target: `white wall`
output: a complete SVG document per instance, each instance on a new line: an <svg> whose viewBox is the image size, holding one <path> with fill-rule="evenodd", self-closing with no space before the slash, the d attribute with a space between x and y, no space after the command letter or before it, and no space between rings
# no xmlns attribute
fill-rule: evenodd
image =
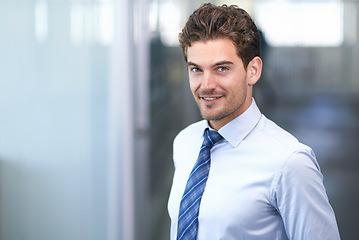
<svg viewBox="0 0 359 240"><path fill-rule="evenodd" d="M131 240L133 236L133 206L128 206L133 196L132 144L133 139L132 112L133 104L131 67L130 63L132 30L129 13L130 1L91 1L87 2L71 1L18 1L6 0L0 2L0 183L0 240L26 240L63 240L120 239L125 238Z"/></svg>

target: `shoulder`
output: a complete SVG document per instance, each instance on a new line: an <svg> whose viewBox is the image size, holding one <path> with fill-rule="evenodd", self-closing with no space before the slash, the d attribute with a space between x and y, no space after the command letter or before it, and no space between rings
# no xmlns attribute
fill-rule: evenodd
<svg viewBox="0 0 359 240"><path fill-rule="evenodd" d="M263 141L262 143L267 146L273 151L279 151L286 154L288 157L296 152L304 152L311 156L315 158L314 153L310 147L302 143L295 137L292 134L280 127L275 123L267 118L263 115L261 120L258 125L257 129L257 133L262 137L259 138Z"/></svg>

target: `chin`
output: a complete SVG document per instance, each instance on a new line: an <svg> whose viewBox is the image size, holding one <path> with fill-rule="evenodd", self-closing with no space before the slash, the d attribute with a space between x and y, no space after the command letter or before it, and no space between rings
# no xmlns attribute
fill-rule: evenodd
<svg viewBox="0 0 359 240"><path fill-rule="evenodd" d="M226 117L226 115L220 114L207 114L201 113L203 119L210 121L215 121L220 120Z"/></svg>

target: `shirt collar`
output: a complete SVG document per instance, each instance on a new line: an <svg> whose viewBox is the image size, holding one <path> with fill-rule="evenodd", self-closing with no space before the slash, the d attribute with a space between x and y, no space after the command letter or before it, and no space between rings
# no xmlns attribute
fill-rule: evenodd
<svg viewBox="0 0 359 240"><path fill-rule="evenodd" d="M262 115L259 109L256 104L255 100L252 97L252 102L250 106L246 111L236 118L218 130L218 131L233 147L237 147L242 141L255 127L259 121ZM207 121L206 120L206 125L211 129Z"/></svg>

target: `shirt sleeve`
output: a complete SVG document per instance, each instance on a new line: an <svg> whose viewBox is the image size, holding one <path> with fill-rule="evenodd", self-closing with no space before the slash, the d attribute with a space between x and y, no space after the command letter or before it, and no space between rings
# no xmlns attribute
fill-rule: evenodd
<svg viewBox="0 0 359 240"><path fill-rule="evenodd" d="M289 157L283 166L282 170L277 179L277 183L274 190L274 202L275 206L282 217L285 228L289 239L294 240L304 239L309 240L335 240L340 239L339 233L333 209L329 203L323 183L323 178L318 163L313 155L304 150L296 152Z"/></svg>

